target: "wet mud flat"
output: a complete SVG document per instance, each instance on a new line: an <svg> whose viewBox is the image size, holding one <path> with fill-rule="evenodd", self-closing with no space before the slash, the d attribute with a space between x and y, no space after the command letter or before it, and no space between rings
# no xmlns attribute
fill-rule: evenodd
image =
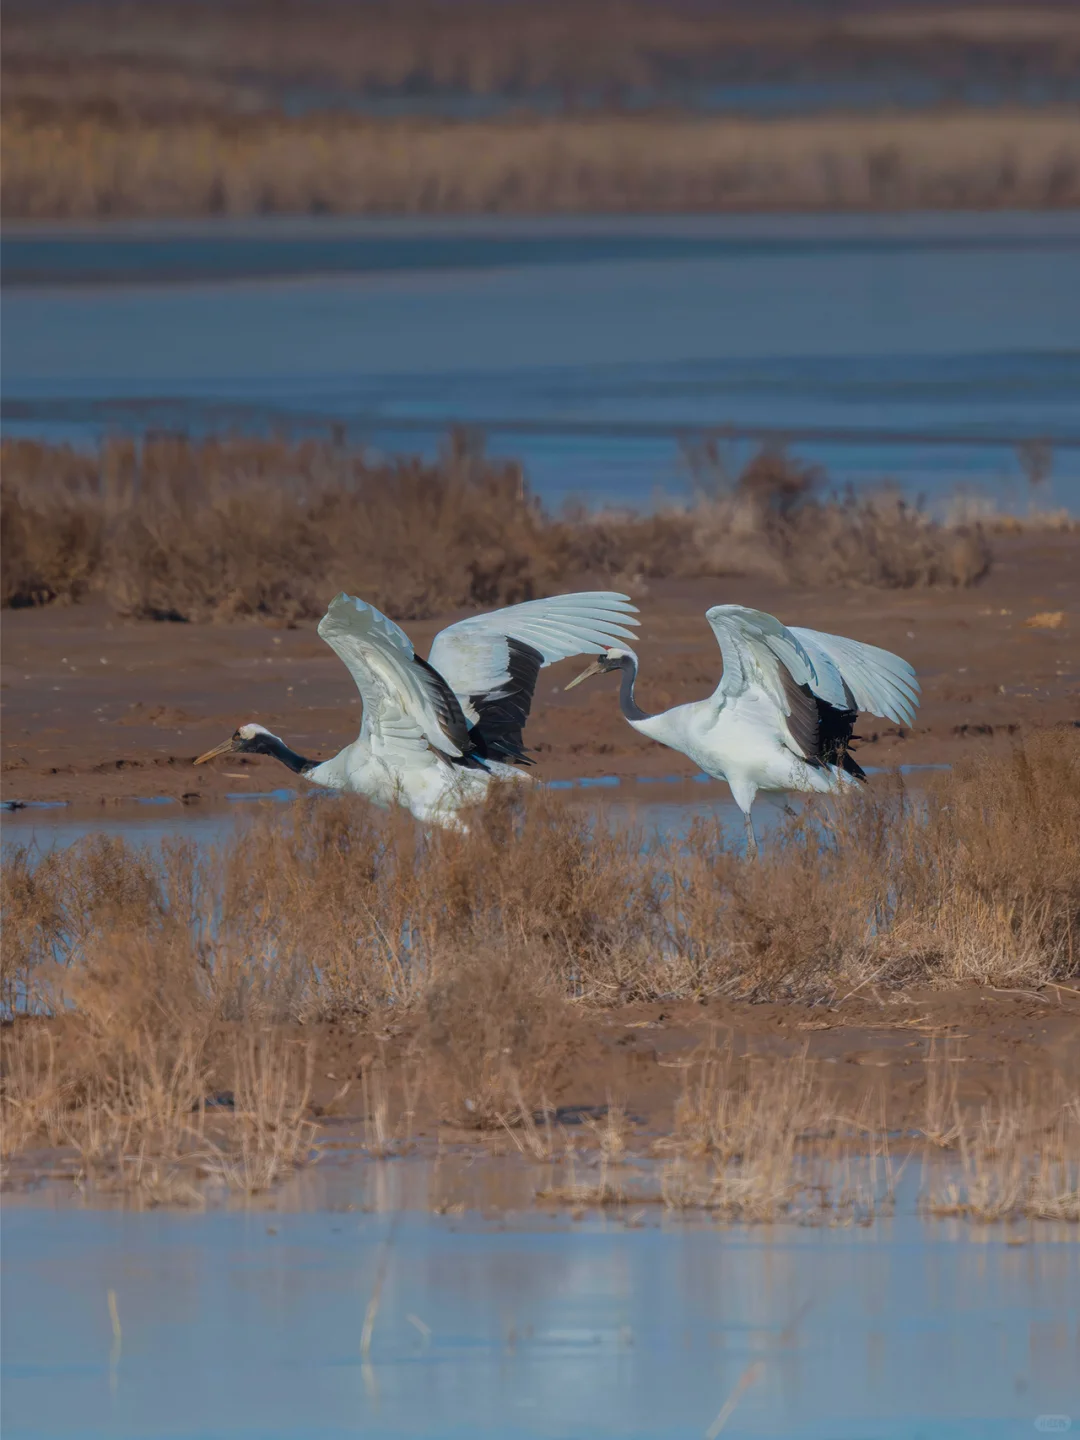
<svg viewBox="0 0 1080 1440"><path fill-rule="evenodd" d="M285 627L124 622L101 604L3 612L3 798L7 801L100 801L161 796L190 801L270 790L292 779L270 759L231 757L195 770L190 761L245 721L258 720L306 753L326 756L356 737L361 705L347 674L308 624ZM859 763L880 768L942 763L1004 747L1040 726L1080 723L1080 534L995 536L993 565L985 580L967 590L806 591L756 578L641 583L630 586L642 611L640 703L651 711L709 694L720 678L720 656L703 614L711 604L735 601L774 613L783 620L865 640L904 655L917 669L923 689L922 707L910 732L866 716L860 725ZM694 769L684 758L641 739L622 722L613 688L598 681L563 695L578 662L570 661L543 674L526 738L535 751L537 779L690 775ZM452 615L408 625L421 654Z"/></svg>

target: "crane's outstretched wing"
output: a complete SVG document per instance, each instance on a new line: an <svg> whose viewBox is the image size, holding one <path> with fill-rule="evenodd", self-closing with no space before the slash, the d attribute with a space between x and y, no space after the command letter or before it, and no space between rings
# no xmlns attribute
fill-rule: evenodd
<svg viewBox="0 0 1080 1440"><path fill-rule="evenodd" d="M725 669L715 697L719 705L735 701L756 686L778 706L795 747L806 759L843 764L857 711L863 710L910 725L919 688L913 670L900 656L841 637L787 627L767 613L735 605L710 608L706 616L720 644Z"/></svg>
<svg viewBox="0 0 1080 1440"><path fill-rule="evenodd" d="M467 724L454 693L430 665L415 655L411 642L403 630L376 609L359 599L341 593L330 603L317 631L345 664L360 691L364 709L362 732L374 745L417 752L428 743L448 758L462 758L472 749Z"/></svg>
<svg viewBox="0 0 1080 1440"><path fill-rule="evenodd" d="M793 627L790 633L798 638L819 675L826 674L832 669L839 674L855 708L909 726L913 723L915 710L918 706L920 688L913 667L899 656L880 648L839 636ZM835 704L825 689L812 686L817 694Z"/></svg>
<svg viewBox="0 0 1080 1440"><path fill-rule="evenodd" d="M459 621L440 632L433 643L428 660L455 693L479 752L493 758L525 759L522 736L540 669L554 662L580 654L598 654L634 636L629 626L637 626L636 608L623 593L598 591L573 593L523 603Z"/></svg>

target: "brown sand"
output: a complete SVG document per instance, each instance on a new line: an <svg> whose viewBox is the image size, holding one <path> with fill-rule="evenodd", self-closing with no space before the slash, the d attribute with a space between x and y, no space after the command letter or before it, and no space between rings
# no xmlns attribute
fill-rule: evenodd
<svg viewBox="0 0 1080 1440"><path fill-rule="evenodd" d="M259 720L309 757L325 758L357 735L361 712L359 697L341 664L307 624L294 629L120 621L101 603L3 613L3 798L8 801L51 800L109 801L155 795L207 799L246 789L256 792L293 781L275 761L258 757L227 757L195 770L190 761L245 721ZM654 583L634 595L642 610L640 702L649 711L708 695L720 677L720 656L703 612L711 604L734 601L767 610L784 620L869 641L906 656L919 671L924 700L911 733L868 717L859 725L862 764L880 766L945 762L1009 742L1037 726L1080 722L1080 534L1031 534L995 539L995 563L988 578L972 589L949 591L801 591L760 579L727 579ZM692 774L691 762L634 734L618 714L614 681L599 678L565 696L562 689L583 663L574 660L542 673L527 737L539 763L534 773L545 778ZM421 654L452 615L408 626ZM1058 625L1027 626L1026 619L1062 615Z"/></svg>

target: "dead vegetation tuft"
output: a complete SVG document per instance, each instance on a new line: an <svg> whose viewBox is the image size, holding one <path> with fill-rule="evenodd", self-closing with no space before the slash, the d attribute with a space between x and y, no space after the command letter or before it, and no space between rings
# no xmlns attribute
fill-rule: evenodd
<svg viewBox="0 0 1080 1440"><path fill-rule="evenodd" d="M254 1193L269 1187L311 1157L315 1128L305 1114L310 1086L311 1054L282 1035L254 1025L236 1031L224 1042L226 1091L221 1089L208 1053L217 1015L206 981L184 891L190 873L180 852L166 852L152 893L140 864L129 877L124 862L136 859L124 846L91 842L59 878L55 855L44 857L32 873L44 923L15 929L16 967L4 967L5 1007L27 1016L18 1025L5 1025L2 1044L3 1078L0 1094L6 1155L44 1144L61 1148L74 1178L100 1191L116 1190L145 1204L202 1203L207 1185ZM16 856L13 875L4 863L5 897L26 878L25 856ZM36 959L33 976L25 966L31 953Z"/></svg>
<svg viewBox="0 0 1080 1440"><path fill-rule="evenodd" d="M24 440L2 445L3 604L11 606L78 601L97 589L124 615L151 619L220 620L254 617L291 621L320 616L334 591L346 589L405 619L456 608L510 604L588 579L627 585L648 578L762 574L808 585L907 587L972 584L989 566L989 550L978 526L942 527L889 492L827 497L822 476L774 450L762 451L738 477L728 477L707 448L695 460L695 499L648 515L606 512L549 517L530 493L519 465L491 460L474 442L456 434L434 464L415 459L378 462L331 442L150 437L107 441L91 453Z"/></svg>
<svg viewBox="0 0 1080 1440"><path fill-rule="evenodd" d="M957 1216L983 1222L1012 1221L1022 1219L1080 1221L1080 1092L1059 1075L1051 1095L1041 1095L1018 1089L985 1102L971 1121L964 1117L958 1104L954 1105L950 1137L953 1164L942 1164L940 1157L932 1156L924 1166L921 1206L927 1214L939 1217Z"/></svg>
<svg viewBox="0 0 1080 1440"><path fill-rule="evenodd" d="M471 1129L512 1128L533 1123L532 1111L524 1096L547 1096L567 1053L564 1026L560 1024L561 999L547 975L532 975L528 955L516 956L503 950L490 954L480 951L465 955L457 964L441 965L425 996L423 1023L419 1043L428 1056L428 1078L440 1119Z"/></svg>
<svg viewBox="0 0 1080 1440"><path fill-rule="evenodd" d="M769 1223L789 1217L810 1224L868 1223L878 1214L890 1212L894 1203L896 1174L883 1115L870 1094L855 1118L839 1115L835 1096L804 1055L794 1060L751 1055L738 1059L714 1043L704 1048L688 1067L671 1134L659 1143L664 1153L673 1153L660 1174L662 1201L672 1209L705 1209L723 1218L744 1223Z"/></svg>

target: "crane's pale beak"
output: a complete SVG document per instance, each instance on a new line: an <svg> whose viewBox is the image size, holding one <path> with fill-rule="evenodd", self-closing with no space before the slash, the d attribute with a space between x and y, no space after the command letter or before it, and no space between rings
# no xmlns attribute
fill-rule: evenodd
<svg viewBox="0 0 1080 1440"><path fill-rule="evenodd" d="M193 763L198 766L220 755L233 752L236 747L236 736L231 736L227 740L196 758Z"/></svg>
<svg viewBox="0 0 1080 1440"><path fill-rule="evenodd" d="M576 686L592 676L605 673L605 668L601 660L598 659L564 687L564 692Z"/></svg>

